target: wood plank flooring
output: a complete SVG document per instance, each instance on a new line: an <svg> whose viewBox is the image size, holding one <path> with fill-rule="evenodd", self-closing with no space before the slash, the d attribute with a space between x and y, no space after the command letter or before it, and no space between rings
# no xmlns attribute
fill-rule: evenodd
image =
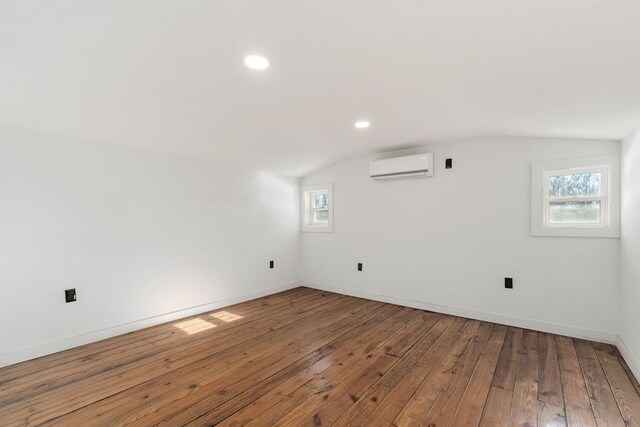
<svg viewBox="0 0 640 427"><path fill-rule="evenodd" d="M640 388L614 346L392 305L305 288L296 289L138 331L0 369L0 426L47 425L66 426L121 425L144 426L295 426L304 425L369 426L640 426Z"/></svg>

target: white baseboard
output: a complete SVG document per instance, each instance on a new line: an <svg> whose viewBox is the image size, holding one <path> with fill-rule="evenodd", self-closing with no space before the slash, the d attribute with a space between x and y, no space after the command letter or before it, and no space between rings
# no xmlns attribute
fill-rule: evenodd
<svg viewBox="0 0 640 427"><path fill-rule="evenodd" d="M640 380L640 361L634 355L621 337L618 337L616 344L617 347L636 379Z"/></svg>
<svg viewBox="0 0 640 427"><path fill-rule="evenodd" d="M599 331L552 323L491 313L459 307L447 306L416 300L374 293L362 290L312 282L302 281L302 286L373 300L446 314L523 328L566 336L611 344L616 344L618 340L617 333Z"/></svg>
<svg viewBox="0 0 640 427"><path fill-rule="evenodd" d="M556 334L602 342L616 345L635 376L640 380L640 362L634 356L623 340L613 333L590 330L563 325L490 313L458 307L439 305L411 299L396 297L349 288L304 281L300 281L284 285L259 290L193 307L140 320L77 336L54 341L8 353L0 354L0 367L10 365L97 341L126 333L239 303L301 286L394 304L427 310L435 312L519 327Z"/></svg>
<svg viewBox="0 0 640 427"><path fill-rule="evenodd" d="M217 309L301 286L300 282L296 281L289 284L259 290L180 310L115 326L81 335L53 341L7 353L0 354L0 367L11 365L68 349L119 335L149 327Z"/></svg>

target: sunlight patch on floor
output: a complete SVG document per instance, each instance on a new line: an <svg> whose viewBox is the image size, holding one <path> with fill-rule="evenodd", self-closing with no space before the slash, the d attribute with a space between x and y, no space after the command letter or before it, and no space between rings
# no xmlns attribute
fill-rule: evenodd
<svg viewBox="0 0 640 427"><path fill-rule="evenodd" d="M225 311L220 311L209 315L217 319L226 322L231 322L242 318L242 316L236 315L232 313Z"/></svg>
<svg viewBox="0 0 640 427"><path fill-rule="evenodd" d="M199 318L188 320L183 322L177 323L174 325L186 333L190 335L194 334L216 327L217 325L211 323L203 319Z"/></svg>

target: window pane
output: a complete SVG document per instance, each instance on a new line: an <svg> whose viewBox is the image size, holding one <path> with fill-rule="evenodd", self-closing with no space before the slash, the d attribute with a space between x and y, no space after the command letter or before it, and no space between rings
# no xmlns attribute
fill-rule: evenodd
<svg viewBox="0 0 640 427"><path fill-rule="evenodd" d="M314 207L317 208L324 208L328 207L328 197L327 193L323 193L321 194L316 194L314 197Z"/></svg>
<svg viewBox="0 0 640 427"><path fill-rule="evenodd" d="M600 201L582 201L556 202L550 201L550 223L598 223L600 220Z"/></svg>
<svg viewBox="0 0 640 427"><path fill-rule="evenodd" d="M320 211L316 211L314 221L317 222L327 222L329 218L329 211L327 210L324 210Z"/></svg>
<svg viewBox="0 0 640 427"><path fill-rule="evenodd" d="M601 192L601 173L586 173L582 174L564 175L554 176L550 176L548 184L549 188L549 195L551 198L556 197L568 197L591 196L599 196Z"/></svg>

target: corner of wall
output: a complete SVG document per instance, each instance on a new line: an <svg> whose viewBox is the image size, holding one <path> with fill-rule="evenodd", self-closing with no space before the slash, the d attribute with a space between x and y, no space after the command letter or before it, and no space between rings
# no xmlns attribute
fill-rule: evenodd
<svg viewBox="0 0 640 427"><path fill-rule="evenodd" d="M640 378L640 317L636 308L640 305L640 271L637 267L637 260L640 255L640 228L636 220L640 214L640 190L637 185L640 174L640 126L627 136L622 143L621 158L622 165L621 178L621 220L620 259L619 302L619 336L617 345L620 352L632 371L636 378Z"/></svg>
<svg viewBox="0 0 640 427"><path fill-rule="evenodd" d="M633 353L627 345L624 340L620 335L616 342L616 346L636 379L640 379L640 361Z"/></svg>

